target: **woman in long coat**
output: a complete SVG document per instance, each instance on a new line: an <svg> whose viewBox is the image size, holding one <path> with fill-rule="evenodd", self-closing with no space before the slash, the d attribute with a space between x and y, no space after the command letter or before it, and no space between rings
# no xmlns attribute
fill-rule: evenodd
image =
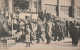
<svg viewBox="0 0 80 50"><path fill-rule="evenodd" d="M75 23L71 23L70 27L69 28L70 35L72 39L72 46L77 46L79 38L79 26L75 26Z"/></svg>

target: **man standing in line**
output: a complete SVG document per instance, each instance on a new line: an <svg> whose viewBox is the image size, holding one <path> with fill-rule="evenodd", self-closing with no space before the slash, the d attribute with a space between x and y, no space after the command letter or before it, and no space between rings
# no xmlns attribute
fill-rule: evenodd
<svg viewBox="0 0 80 50"><path fill-rule="evenodd" d="M67 20L66 22L66 37L68 37L69 28L69 24Z"/></svg>
<svg viewBox="0 0 80 50"><path fill-rule="evenodd" d="M57 22L56 20L55 27L55 36L54 41L58 40L59 41L60 41L61 35L61 27L60 29L61 25L59 19ZM59 39L56 38L59 37Z"/></svg>
<svg viewBox="0 0 80 50"><path fill-rule="evenodd" d="M41 35L42 35L41 28L41 26L39 22L38 21L37 28L37 43L41 42L40 41L40 37L42 40L43 42L44 40Z"/></svg>
<svg viewBox="0 0 80 50"><path fill-rule="evenodd" d="M3 35L2 30L3 25L0 21L0 41L2 36Z"/></svg>
<svg viewBox="0 0 80 50"><path fill-rule="evenodd" d="M77 46L79 38L79 26L75 26L75 23L73 22L72 21L69 28L71 39L72 37L72 46Z"/></svg>
<svg viewBox="0 0 80 50"><path fill-rule="evenodd" d="M47 21L45 24L45 34L47 42L46 44L49 44L50 42L49 31L49 26Z"/></svg>

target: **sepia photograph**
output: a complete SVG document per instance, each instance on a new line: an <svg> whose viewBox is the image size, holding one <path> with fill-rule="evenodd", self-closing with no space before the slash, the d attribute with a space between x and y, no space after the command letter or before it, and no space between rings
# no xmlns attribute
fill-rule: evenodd
<svg viewBox="0 0 80 50"><path fill-rule="evenodd" d="M0 50L80 50L80 0L0 0Z"/></svg>

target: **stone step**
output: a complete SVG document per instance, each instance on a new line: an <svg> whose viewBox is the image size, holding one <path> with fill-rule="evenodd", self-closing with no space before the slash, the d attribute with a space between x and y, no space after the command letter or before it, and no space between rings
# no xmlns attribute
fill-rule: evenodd
<svg viewBox="0 0 80 50"><path fill-rule="evenodd" d="M2 43L0 40L0 49L3 48L7 48L6 43Z"/></svg>

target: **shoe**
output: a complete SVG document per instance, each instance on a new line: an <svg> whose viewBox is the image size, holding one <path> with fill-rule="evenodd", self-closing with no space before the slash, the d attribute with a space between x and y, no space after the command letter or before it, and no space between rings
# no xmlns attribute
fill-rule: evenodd
<svg viewBox="0 0 80 50"><path fill-rule="evenodd" d="M33 43L29 43L32 44L33 46Z"/></svg>
<svg viewBox="0 0 80 50"><path fill-rule="evenodd" d="M44 43L44 40L43 41Z"/></svg>
<svg viewBox="0 0 80 50"><path fill-rule="evenodd" d="M60 41L60 39L57 40Z"/></svg>
<svg viewBox="0 0 80 50"><path fill-rule="evenodd" d="M64 36L63 39L64 41Z"/></svg>
<svg viewBox="0 0 80 50"><path fill-rule="evenodd" d="M48 44L50 43L45 43Z"/></svg>
<svg viewBox="0 0 80 50"><path fill-rule="evenodd" d="M72 45L73 47L77 47L77 45L73 44Z"/></svg>
<svg viewBox="0 0 80 50"><path fill-rule="evenodd" d="M77 47L77 45L74 45L74 47Z"/></svg>
<svg viewBox="0 0 80 50"><path fill-rule="evenodd" d="M57 40L52 40L55 41Z"/></svg>
<svg viewBox="0 0 80 50"><path fill-rule="evenodd" d="M38 41L37 43L39 43Z"/></svg>

